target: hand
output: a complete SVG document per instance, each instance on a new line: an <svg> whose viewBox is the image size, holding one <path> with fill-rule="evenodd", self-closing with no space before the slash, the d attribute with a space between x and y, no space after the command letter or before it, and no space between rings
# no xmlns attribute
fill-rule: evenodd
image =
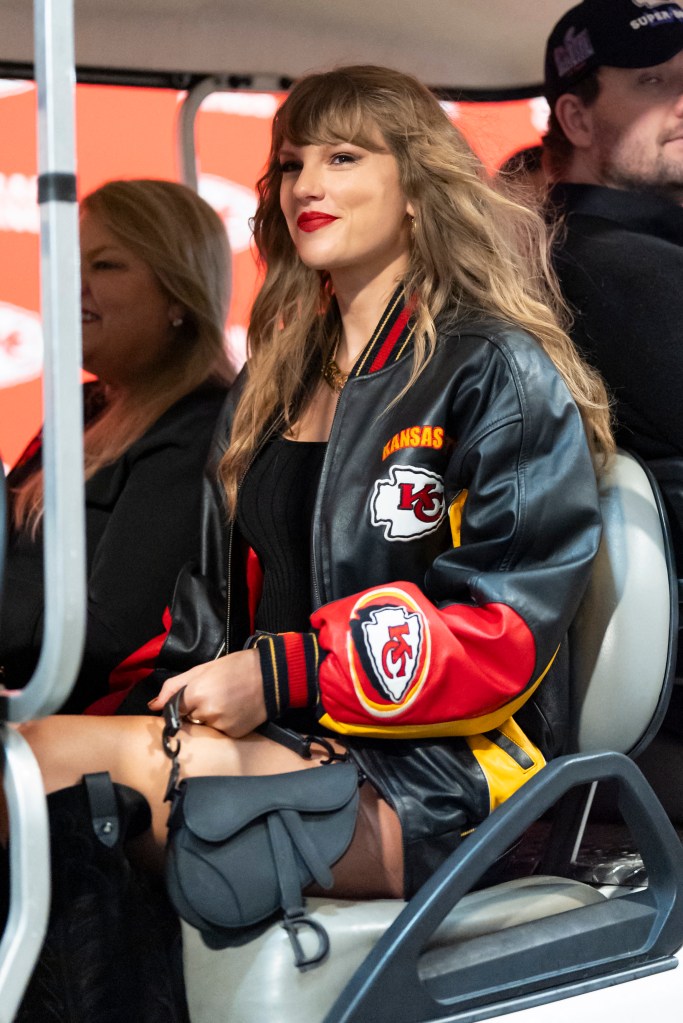
<svg viewBox="0 0 683 1023"><path fill-rule="evenodd" d="M182 715L194 718L234 738L239 738L249 733L266 720L266 712L259 655L255 649L237 652L197 666L165 682L158 696L148 703L151 710L159 711L178 690L186 686L180 708Z"/></svg>

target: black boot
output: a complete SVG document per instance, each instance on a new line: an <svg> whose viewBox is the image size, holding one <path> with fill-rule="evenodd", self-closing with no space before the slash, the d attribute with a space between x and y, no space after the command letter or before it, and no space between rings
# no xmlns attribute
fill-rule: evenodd
<svg viewBox="0 0 683 1023"><path fill-rule="evenodd" d="M86 776L81 784L48 796L51 841L52 897L48 933L33 976L14 1023L188 1023L180 957L179 926L162 889L132 867L124 851L124 842L148 829L151 815L145 798L131 788L112 784L107 774Z"/></svg>

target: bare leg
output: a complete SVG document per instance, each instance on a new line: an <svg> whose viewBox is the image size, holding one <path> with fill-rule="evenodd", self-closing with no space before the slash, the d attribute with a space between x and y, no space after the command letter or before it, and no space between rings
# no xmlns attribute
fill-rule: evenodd
<svg viewBox="0 0 683 1023"><path fill-rule="evenodd" d="M152 834L145 853L161 861L165 841L168 806L162 803L171 764L161 747L162 720L155 717L81 717L59 716L28 723L20 727L38 761L48 793L77 784L84 773L108 771L114 781L136 788L148 799L152 812ZM401 896L403 868L400 825L394 812L367 783L361 788L361 810L351 847L334 868L335 883L334 894L339 896L394 897ZM187 724L180 735L182 747L180 755L181 771L185 776L214 775L267 775L303 770L316 765L323 754L306 761L290 750L256 733L235 741L208 727Z"/></svg>

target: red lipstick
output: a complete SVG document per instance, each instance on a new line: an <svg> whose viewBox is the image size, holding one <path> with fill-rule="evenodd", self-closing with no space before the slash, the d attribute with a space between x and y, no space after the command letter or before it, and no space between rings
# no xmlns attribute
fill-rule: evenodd
<svg viewBox="0 0 683 1023"><path fill-rule="evenodd" d="M300 230L309 233L327 226L338 218L322 212L313 211L301 213L297 219L297 225Z"/></svg>

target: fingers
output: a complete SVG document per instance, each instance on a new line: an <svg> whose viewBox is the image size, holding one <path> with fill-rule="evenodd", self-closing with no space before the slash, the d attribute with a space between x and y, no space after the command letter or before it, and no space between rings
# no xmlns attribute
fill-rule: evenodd
<svg viewBox="0 0 683 1023"><path fill-rule="evenodd" d="M181 718L194 724L213 724L216 713L211 692L211 676L215 670L215 661L209 664L196 666L164 682L157 697L147 702L151 711L161 711L168 702L180 690L185 689L181 697L178 710Z"/></svg>
<svg viewBox="0 0 683 1023"><path fill-rule="evenodd" d="M160 711L171 698L181 689L187 685L186 673L167 679L162 686L158 695L148 702L148 707L154 711ZM184 715L186 712L185 704L187 699L183 697L181 711Z"/></svg>
<svg viewBox="0 0 683 1023"><path fill-rule="evenodd" d="M183 690L177 710L180 719L196 725L205 725L205 720L194 714L188 706L187 692L185 678L186 673L176 678L167 680L157 697L147 703L151 710L161 709L177 694L179 690Z"/></svg>
<svg viewBox="0 0 683 1023"><path fill-rule="evenodd" d="M157 697L150 701L148 705L151 711L159 712L179 689L186 687L180 702L179 712L184 719L196 724L206 724L234 738L239 738L249 733L266 719L265 699L263 693L259 655L257 651L249 650L234 653L205 664L196 666L164 683Z"/></svg>

